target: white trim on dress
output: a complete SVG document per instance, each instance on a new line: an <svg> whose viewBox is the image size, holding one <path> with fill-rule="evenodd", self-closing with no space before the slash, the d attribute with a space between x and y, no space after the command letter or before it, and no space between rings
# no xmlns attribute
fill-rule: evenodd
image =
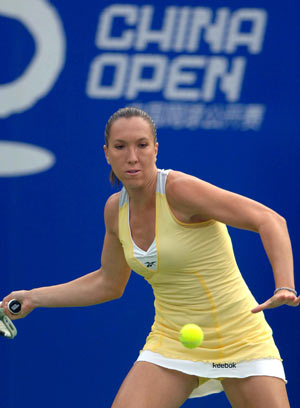
<svg viewBox="0 0 300 408"><path fill-rule="evenodd" d="M252 376L268 376L280 378L286 383L287 383L282 362L278 359L272 358L265 358L248 361L244 361L237 363L211 363L197 362L186 360L167 358L160 354L147 350L143 350L136 361L146 361L166 368L183 372L187 374L199 377L199 386L193 390L189 397L190 398L200 397L211 394L221 392L224 390L220 379L227 378L244 378Z"/></svg>

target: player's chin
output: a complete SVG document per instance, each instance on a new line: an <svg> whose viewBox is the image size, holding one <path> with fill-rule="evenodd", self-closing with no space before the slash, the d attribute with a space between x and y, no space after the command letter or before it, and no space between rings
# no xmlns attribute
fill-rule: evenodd
<svg viewBox="0 0 300 408"><path fill-rule="evenodd" d="M140 172L139 173L131 174L126 174L122 181L125 184L129 186L130 185L135 186L142 186L144 182L143 178Z"/></svg>

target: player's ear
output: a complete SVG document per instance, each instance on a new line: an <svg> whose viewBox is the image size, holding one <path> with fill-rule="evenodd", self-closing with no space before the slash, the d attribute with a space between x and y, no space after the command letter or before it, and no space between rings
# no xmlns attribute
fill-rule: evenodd
<svg viewBox="0 0 300 408"><path fill-rule="evenodd" d="M108 164L110 164L109 158L108 155L108 150L107 145L105 145L103 146L106 159Z"/></svg>

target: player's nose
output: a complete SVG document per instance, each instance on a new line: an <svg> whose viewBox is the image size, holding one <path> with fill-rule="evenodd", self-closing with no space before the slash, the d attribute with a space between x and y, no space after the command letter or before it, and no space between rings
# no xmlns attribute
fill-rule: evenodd
<svg viewBox="0 0 300 408"><path fill-rule="evenodd" d="M129 150L128 148L128 158L127 156L128 163L133 164L131 163L136 163L138 161L138 157L135 149L134 148L130 148Z"/></svg>

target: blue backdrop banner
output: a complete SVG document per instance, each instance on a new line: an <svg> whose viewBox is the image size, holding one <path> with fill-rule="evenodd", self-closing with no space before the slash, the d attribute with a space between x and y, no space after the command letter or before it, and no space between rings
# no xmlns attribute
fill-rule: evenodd
<svg viewBox="0 0 300 408"><path fill-rule="evenodd" d="M158 167L177 169L261 202L283 215L287 220L294 249L296 271L299 264L300 224L299 217L300 199L298 190L300 141L299 88L299 5L289 0L283 4L266 0L194 1L98 1L63 3L57 0L0 0L0 229L1 299L11 291L65 282L99 268L104 232L103 209L108 196L117 190L108 183L109 169L103 154L104 128L109 116L120 107L131 105L141 107L153 117L158 129ZM11 342L0 339L3 361L0 384L4 408L68 406L77 407L88 406L109 407L124 377L137 357L151 327L154 311L152 289L139 276L132 274L124 295L120 300L89 308L37 310L27 318L16 322L20 334ZM275 289L272 272L258 234L229 228L241 272L258 302L265 301ZM283 307L265 312L284 361L291 405L296 406L300 358L296 329L300 310ZM222 393L206 397L206 404L216 407L230 406ZM196 407L199 401L189 399L183 407Z"/></svg>

